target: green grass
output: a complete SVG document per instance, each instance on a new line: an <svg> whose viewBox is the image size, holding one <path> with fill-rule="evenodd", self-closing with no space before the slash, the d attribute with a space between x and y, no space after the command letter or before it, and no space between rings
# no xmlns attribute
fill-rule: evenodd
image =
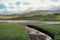
<svg viewBox="0 0 60 40"><path fill-rule="evenodd" d="M33 26L40 28L49 32L50 33L54 34L54 40L60 40L60 25L58 23L58 25L46 24L36 24Z"/></svg>
<svg viewBox="0 0 60 40"><path fill-rule="evenodd" d="M23 25L12 23L0 23L0 40L29 40L29 36L27 34Z"/></svg>

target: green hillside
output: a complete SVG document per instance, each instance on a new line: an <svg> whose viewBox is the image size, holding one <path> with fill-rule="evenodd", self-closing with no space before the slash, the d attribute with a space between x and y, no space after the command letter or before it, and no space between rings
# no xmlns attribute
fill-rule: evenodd
<svg viewBox="0 0 60 40"><path fill-rule="evenodd" d="M13 17L15 16L0 16L0 20L35 20L48 21L60 21L60 13L52 13L46 12L46 13L34 12L30 12L28 13L20 14L20 15Z"/></svg>
<svg viewBox="0 0 60 40"><path fill-rule="evenodd" d="M12 18L15 19L26 20L36 20L47 21L60 21L60 13L48 14L37 14L39 13L35 14L31 13L32 14L24 14L20 16L16 17L18 18Z"/></svg>

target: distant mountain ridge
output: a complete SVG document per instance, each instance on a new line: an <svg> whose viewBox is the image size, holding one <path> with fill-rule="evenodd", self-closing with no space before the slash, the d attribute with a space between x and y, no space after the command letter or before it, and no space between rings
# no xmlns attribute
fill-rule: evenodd
<svg viewBox="0 0 60 40"><path fill-rule="evenodd" d="M34 13L32 14L37 13L49 13L47 12L54 13L59 13L60 11L60 10L36 10L34 11L28 11L30 12L25 11L21 13L14 13L10 12L12 13L8 12L4 12L0 13L0 16L7 16L5 15L9 16L7 15L11 16L14 16L22 14L27 14L31 13L29 14Z"/></svg>
<svg viewBox="0 0 60 40"><path fill-rule="evenodd" d="M0 14L0 16L18 16L20 14Z"/></svg>

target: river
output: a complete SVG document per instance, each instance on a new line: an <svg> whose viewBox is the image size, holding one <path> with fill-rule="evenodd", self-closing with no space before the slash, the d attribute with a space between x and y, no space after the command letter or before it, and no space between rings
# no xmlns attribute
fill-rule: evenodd
<svg viewBox="0 0 60 40"><path fill-rule="evenodd" d="M4 22L13 23L20 23L31 24L41 23L52 24L60 24L60 21L46 21L34 20L0 20L0 22Z"/></svg>

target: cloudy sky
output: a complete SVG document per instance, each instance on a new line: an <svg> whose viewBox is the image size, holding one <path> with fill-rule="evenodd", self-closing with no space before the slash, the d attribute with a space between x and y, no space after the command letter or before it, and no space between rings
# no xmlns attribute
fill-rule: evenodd
<svg viewBox="0 0 60 40"><path fill-rule="evenodd" d="M8 11L12 12L17 11L25 11L28 10L26 11L30 10L28 11L33 10L46 10L59 9L60 7L60 0L0 0L0 12L4 11Z"/></svg>

